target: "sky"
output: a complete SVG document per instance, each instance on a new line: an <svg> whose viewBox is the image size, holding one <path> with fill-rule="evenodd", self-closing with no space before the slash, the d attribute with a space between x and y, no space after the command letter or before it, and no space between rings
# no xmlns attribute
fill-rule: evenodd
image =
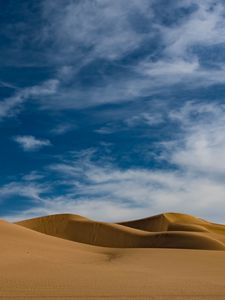
<svg viewBox="0 0 225 300"><path fill-rule="evenodd" d="M225 222L225 30L225 2L221 0L46 0L0 0L0 208L0 217L12 221L58 213L73 213L103 221L118 221L140 218L164 212L178 212L190 214L216 222Z"/></svg>

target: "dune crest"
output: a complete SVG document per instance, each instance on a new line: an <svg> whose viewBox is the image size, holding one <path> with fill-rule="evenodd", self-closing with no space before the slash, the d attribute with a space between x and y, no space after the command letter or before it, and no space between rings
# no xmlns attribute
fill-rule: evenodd
<svg viewBox="0 0 225 300"><path fill-rule="evenodd" d="M66 214L53 215L26 220L18 222L16 224L45 234L81 243L105 247L122 248L170 248L193 249L218 250L225 250L225 226L211 223L207 221L194 217L190 215L174 213L166 213L143 219L118 223L118 224L94 221L78 215Z"/></svg>
<svg viewBox="0 0 225 300"><path fill-rule="evenodd" d="M0 248L1 257L0 262L0 299L7 299L92 299L153 299L178 300L197 299L201 300L224 299L225 291L224 279L225 275L225 251L205 251L180 249L124 248L117 248L97 247L47 235L16 224L0 221L0 235L1 239ZM63 235L70 230L67 226L73 219L72 228L76 228L79 220L81 233L86 234L82 224L94 222L79 216L67 215L58 215L26 221L26 225L37 227L42 226L42 230L51 231L51 234ZM173 246L177 246L178 240L183 240L182 232L172 232L172 238L168 241L167 234L171 236L171 232L157 232L157 239L169 247L169 241ZM123 227L125 232L129 232L130 244L140 242L134 238L134 233L138 236L143 235L145 240L149 232L133 229L122 225L113 226L116 235ZM111 232L106 225L101 223L96 225L97 229L103 227L111 240ZM119 243L127 243L124 234L120 233ZM55 221L59 225L65 221L64 227L55 226ZM188 235L192 232L183 232ZM99 234L103 232L96 230Z"/></svg>

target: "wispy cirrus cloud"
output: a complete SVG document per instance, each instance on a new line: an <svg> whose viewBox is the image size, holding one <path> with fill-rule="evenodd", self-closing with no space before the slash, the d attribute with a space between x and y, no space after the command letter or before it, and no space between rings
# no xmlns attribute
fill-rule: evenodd
<svg viewBox="0 0 225 300"><path fill-rule="evenodd" d="M224 37L224 21L223 14L225 9L224 4L220 1L205 1L203 4L196 1L182 1L172 6L172 13L176 14L177 10L189 9L189 11L176 21L175 14L173 21L170 25L166 25L158 18L153 6L157 5L153 0L146 11L139 8L145 5L141 2L138 9L133 3L125 10L121 0L119 5L111 5L117 10L120 5L126 19L126 26L121 29L119 35L124 36L123 40L126 41L127 30L139 49L150 42L160 45L160 50L155 51L150 47L148 52L140 60L134 61L125 68L123 73L120 72L117 76L103 77L104 85L92 85L86 88L84 93L82 89L77 88L75 89L71 86L64 91L67 101L60 101L60 97L54 98L55 109L82 108L111 103L120 103L126 101L139 100L143 97L148 97L157 94L163 94L165 90L197 89L203 87L208 87L217 84L223 84L225 78L225 74L223 64L218 63L218 59L222 55L225 42ZM111 56L106 53L103 49L104 42L108 39L103 30L97 39L99 47L103 47L99 53L94 47L88 47L89 42L88 36L93 39L93 32L87 29L86 34L82 35L82 45L86 45L90 50L91 60L97 59L96 52L101 54L104 59L117 61L118 57L118 52ZM137 25L134 21L132 17L138 15L145 19L147 14L149 14L144 32L135 30ZM114 11L108 1L103 6L97 1L92 9L100 14L103 7L110 11ZM76 37L68 39L70 32L67 27L63 27L63 30L68 30L68 35L64 34L72 50L77 44ZM212 47L217 47L217 57L210 60L210 53L215 49ZM80 3L80 8L84 14L86 9L91 5L86 1L83 7ZM71 19L74 19L73 9L77 8L76 3L70 6L70 11ZM43 104L46 108L50 109L53 105L52 100ZM67 24L68 19L62 15L60 22ZM116 10L113 17L119 20L120 12ZM122 46L119 41L114 40L115 45ZM97 26L104 26L104 20L97 25ZM56 26L57 32L61 30L61 26ZM77 30L82 25L82 21L80 25L76 26ZM128 51L135 51L132 47ZM204 64L206 57L208 64ZM110 51L116 50L110 47ZM77 100L83 98L82 102ZM157 37L157 42L153 39ZM123 55L123 50L119 56ZM130 47L129 43L125 46Z"/></svg>
<svg viewBox="0 0 225 300"><path fill-rule="evenodd" d="M74 124L63 122L55 126L56 127L49 131L51 132L49 133L51 133L55 135L62 135L73 130L77 129L77 126Z"/></svg>
<svg viewBox="0 0 225 300"><path fill-rule="evenodd" d="M66 1L62 3L49 0L44 2L40 5L41 19L41 28L33 43L38 42L42 46L47 65L55 68L55 76L37 86L25 88L0 103L0 117L15 115L27 100L38 97L40 107L49 110L59 110L78 109L114 103L120 103L132 101L141 101L145 97L151 97L156 94L161 96L166 91L178 92L184 89L192 90L215 85L222 85L225 79L224 65L220 63L223 56L225 44L224 33L224 13L225 9L223 1L181 1L170 5L170 13L167 17L170 21L165 22L163 13L159 15L159 10L163 12L164 4L160 1L133 0L128 3L123 0L114 2L110 1ZM96 73L85 87L80 83L79 74L85 70L90 69L100 61ZM110 74L102 66L106 65L113 70ZM128 57L129 64L123 62L124 57ZM217 55L213 55L215 46ZM144 51L143 55L136 55Z"/></svg>
<svg viewBox="0 0 225 300"><path fill-rule="evenodd" d="M42 184L35 183L33 182L29 182L21 180L22 181L16 182L11 182L0 187L0 190L1 202L6 201L10 198L13 197L22 197L28 199L31 203L33 202L38 203L42 202L42 193L44 193L48 191L48 187Z"/></svg>
<svg viewBox="0 0 225 300"><path fill-rule="evenodd" d="M18 113L25 103L30 100L36 99L40 97L46 97L51 95L55 93L60 82L56 79L52 79L44 82L39 85L36 85L20 89L17 89L16 93L13 95L7 98L3 99L0 103L0 120L4 119L4 118L12 116Z"/></svg>
<svg viewBox="0 0 225 300"><path fill-rule="evenodd" d="M165 121L164 119L163 112L158 112L154 111L154 113L152 112L144 112L138 113L137 111L133 111L127 117L123 116L122 119L119 115L117 122L113 121L115 122L108 123L101 127L95 130L95 132L96 132L103 135L108 135L124 131L129 132L130 129L139 126L158 126L164 122Z"/></svg>
<svg viewBox="0 0 225 300"><path fill-rule="evenodd" d="M43 15L47 20L51 19L43 29L45 39L52 41L52 46L57 48L61 55L51 57L61 62L66 61L70 63L82 58L81 64L90 62L98 58L113 60L117 59L129 53L138 47L146 37L146 33L138 28L138 22L144 17L146 22L150 21L152 17L151 1L141 0L140 1L132 0L128 2L123 0L113 2L107 0L103 2L98 0L92 1L66 1L62 3L50 0L43 2Z"/></svg>
<svg viewBox="0 0 225 300"><path fill-rule="evenodd" d="M184 132L184 136L176 146L176 150L172 155L172 161L182 167L204 173L208 173L208 176L215 176L216 173L220 178L225 171L225 139L224 135L225 127L225 107L223 103L197 103L189 102L178 111L171 113L171 118L180 123L182 127L182 132Z"/></svg>
<svg viewBox="0 0 225 300"><path fill-rule="evenodd" d="M14 137L14 141L18 143L22 148L25 151L35 151L39 150L44 147L52 145L51 144L51 142L49 140L45 139L39 139L33 136L29 135L25 136L16 136Z"/></svg>
<svg viewBox="0 0 225 300"><path fill-rule="evenodd" d="M223 137L225 112L224 105L189 102L185 107L171 112L170 118L181 124L180 132L170 144L161 144L163 154L160 159L166 160L170 167L157 169L153 168L130 166L126 168L118 166L109 155L100 157L97 152L101 149L89 149L72 153L45 167L45 171L51 179L53 174L55 179L50 181L45 176L45 185L52 188L49 194L39 192L41 199L40 205L24 210L22 214L7 217L20 219L45 214L68 212L81 214L93 218L110 221L119 221L125 219L138 218L166 211L177 211L189 213L216 221L224 222L225 194L224 180L223 175L225 170L224 159L225 141ZM41 178L33 179L32 184L40 185ZM17 185L24 185L24 189L28 183L23 181Z"/></svg>
<svg viewBox="0 0 225 300"><path fill-rule="evenodd" d="M187 58L191 55L197 55L197 51L196 53L193 48L198 46L201 47L205 47L224 44L225 43L224 34L224 27L225 23L224 16L224 9L225 9L223 1L217 1L209 0L204 2L194 1L183 1L183 3L186 7L195 5L192 13L184 18L184 22L179 23L178 26L173 26L172 28L162 27L161 28L163 35L163 39L166 46L165 51L168 56L180 58L180 57Z"/></svg>

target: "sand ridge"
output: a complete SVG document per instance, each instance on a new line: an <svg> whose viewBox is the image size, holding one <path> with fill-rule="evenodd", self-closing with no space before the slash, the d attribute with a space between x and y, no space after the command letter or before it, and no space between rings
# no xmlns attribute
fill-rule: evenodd
<svg viewBox="0 0 225 300"><path fill-rule="evenodd" d="M114 299L125 299L184 300L195 299L202 300L225 299L225 251L193 250L184 249L128 248L98 247L41 233L23 226L0 221L0 271L0 299ZM51 229L54 234L64 233L68 225L63 225L65 229L54 228L54 224L48 225L45 218L43 228ZM119 225L112 228L119 230L124 227L133 236L134 232L145 235L148 231L132 229L124 225ZM82 224L87 222L92 224L91 220L81 217L69 215L74 220L79 220ZM66 218L68 223L68 215L61 215L52 217L54 221L60 222ZM108 227L103 226L109 235ZM223 227L219 226L220 234ZM209 234L201 231L200 234ZM38 224L44 220L40 221L34 223Z"/></svg>
<svg viewBox="0 0 225 300"><path fill-rule="evenodd" d="M98 222L78 215L66 214L53 215L17 222L17 224L36 231L53 236L81 243L105 247L122 248L170 248L193 249L218 250L225 250L225 245L224 241L225 235L225 226L211 223L186 214L170 213L166 213L144 219L114 224L115 223Z"/></svg>

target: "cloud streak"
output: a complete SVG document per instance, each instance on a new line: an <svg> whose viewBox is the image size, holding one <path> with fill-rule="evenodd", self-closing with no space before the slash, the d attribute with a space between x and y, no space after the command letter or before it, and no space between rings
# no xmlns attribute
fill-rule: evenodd
<svg viewBox="0 0 225 300"><path fill-rule="evenodd" d="M7 98L0 102L0 120L1 120L7 117L11 117L18 113L22 108L25 103L30 100L37 99L41 97L46 97L55 94L59 83L59 81L55 79L51 79L44 82L39 85L31 86L32 87L23 88L17 91L16 92L13 96Z"/></svg>
<svg viewBox="0 0 225 300"><path fill-rule="evenodd" d="M22 148L23 150L28 152L31 151L35 151L39 150L44 147L52 145L51 144L51 142L49 140L45 139L39 139L33 136L27 135L29 136L18 136L14 137L14 141L18 143Z"/></svg>
<svg viewBox="0 0 225 300"><path fill-rule="evenodd" d="M49 181L45 176L45 186L52 187L47 195L43 192L33 190L33 186L41 187L40 182L43 178L33 178L32 182L28 181L10 184L0 190L5 195L12 196L12 191L31 191L31 199L41 198L40 205L26 210L21 214L7 217L20 219L45 214L68 212L81 214L97 219L113 221L143 217L165 211L178 211L192 214L219 222L224 222L225 196L224 180L223 176L225 169L224 158L225 141L223 137L225 112L223 105L207 104L189 102L186 106L179 110L170 112L170 118L177 122L182 123L180 134L170 144L162 143L162 150L164 154L160 159L166 160L170 164L170 168L157 169L142 167L135 167L121 168L105 156L99 157L97 150L91 149L80 152L75 152L46 167L45 171L51 179L54 175L54 180ZM27 185L32 184L31 188L26 189Z"/></svg>
<svg viewBox="0 0 225 300"><path fill-rule="evenodd" d="M134 24L132 15L134 14L141 19L144 15L146 21L151 20L152 15L151 6L151 2L144 0L137 1L133 0L128 2L123 0L113 2L107 0L103 2L98 0L92 1L66 1L62 3L49 0L43 3L43 14L47 20L52 19L44 29L45 37L51 40L53 45L60 53L61 58L54 56L53 58L57 60L65 60L70 62L82 58L86 63L98 58L113 60L120 58L134 50L141 44L145 37L145 33L137 30L137 24Z"/></svg>
<svg viewBox="0 0 225 300"><path fill-rule="evenodd" d="M166 90L178 94L183 90L192 90L215 85L223 85L225 78L225 66L218 61L224 51L225 44L224 33L224 5L222 1L205 1L201 3L197 1L181 1L171 6L171 13L174 17L173 22L165 24L157 10L161 7L161 2L143 0L139 1L133 0L128 3L123 0L115 1L65 1L63 5L59 2L49 0L43 2L41 6L42 26L39 34L36 38L43 48L43 54L46 58L47 65L55 68L55 75L37 85L16 90L14 95L0 102L0 119L17 114L23 107L27 101L35 99L42 109L53 110L83 109L112 103L117 104L132 101L141 101L145 97L162 96ZM103 70L97 69L92 81L83 88L83 84L77 84L80 73L98 62L113 66L115 70L110 76ZM144 54L137 59L131 59L138 52L142 52L145 48ZM217 47L217 56L210 60L210 54L214 52L214 47ZM126 57L130 57L130 63L123 64L122 60ZM176 18L179 11L182 17ZM206 57L208 64L205 63Z"/></svg>

